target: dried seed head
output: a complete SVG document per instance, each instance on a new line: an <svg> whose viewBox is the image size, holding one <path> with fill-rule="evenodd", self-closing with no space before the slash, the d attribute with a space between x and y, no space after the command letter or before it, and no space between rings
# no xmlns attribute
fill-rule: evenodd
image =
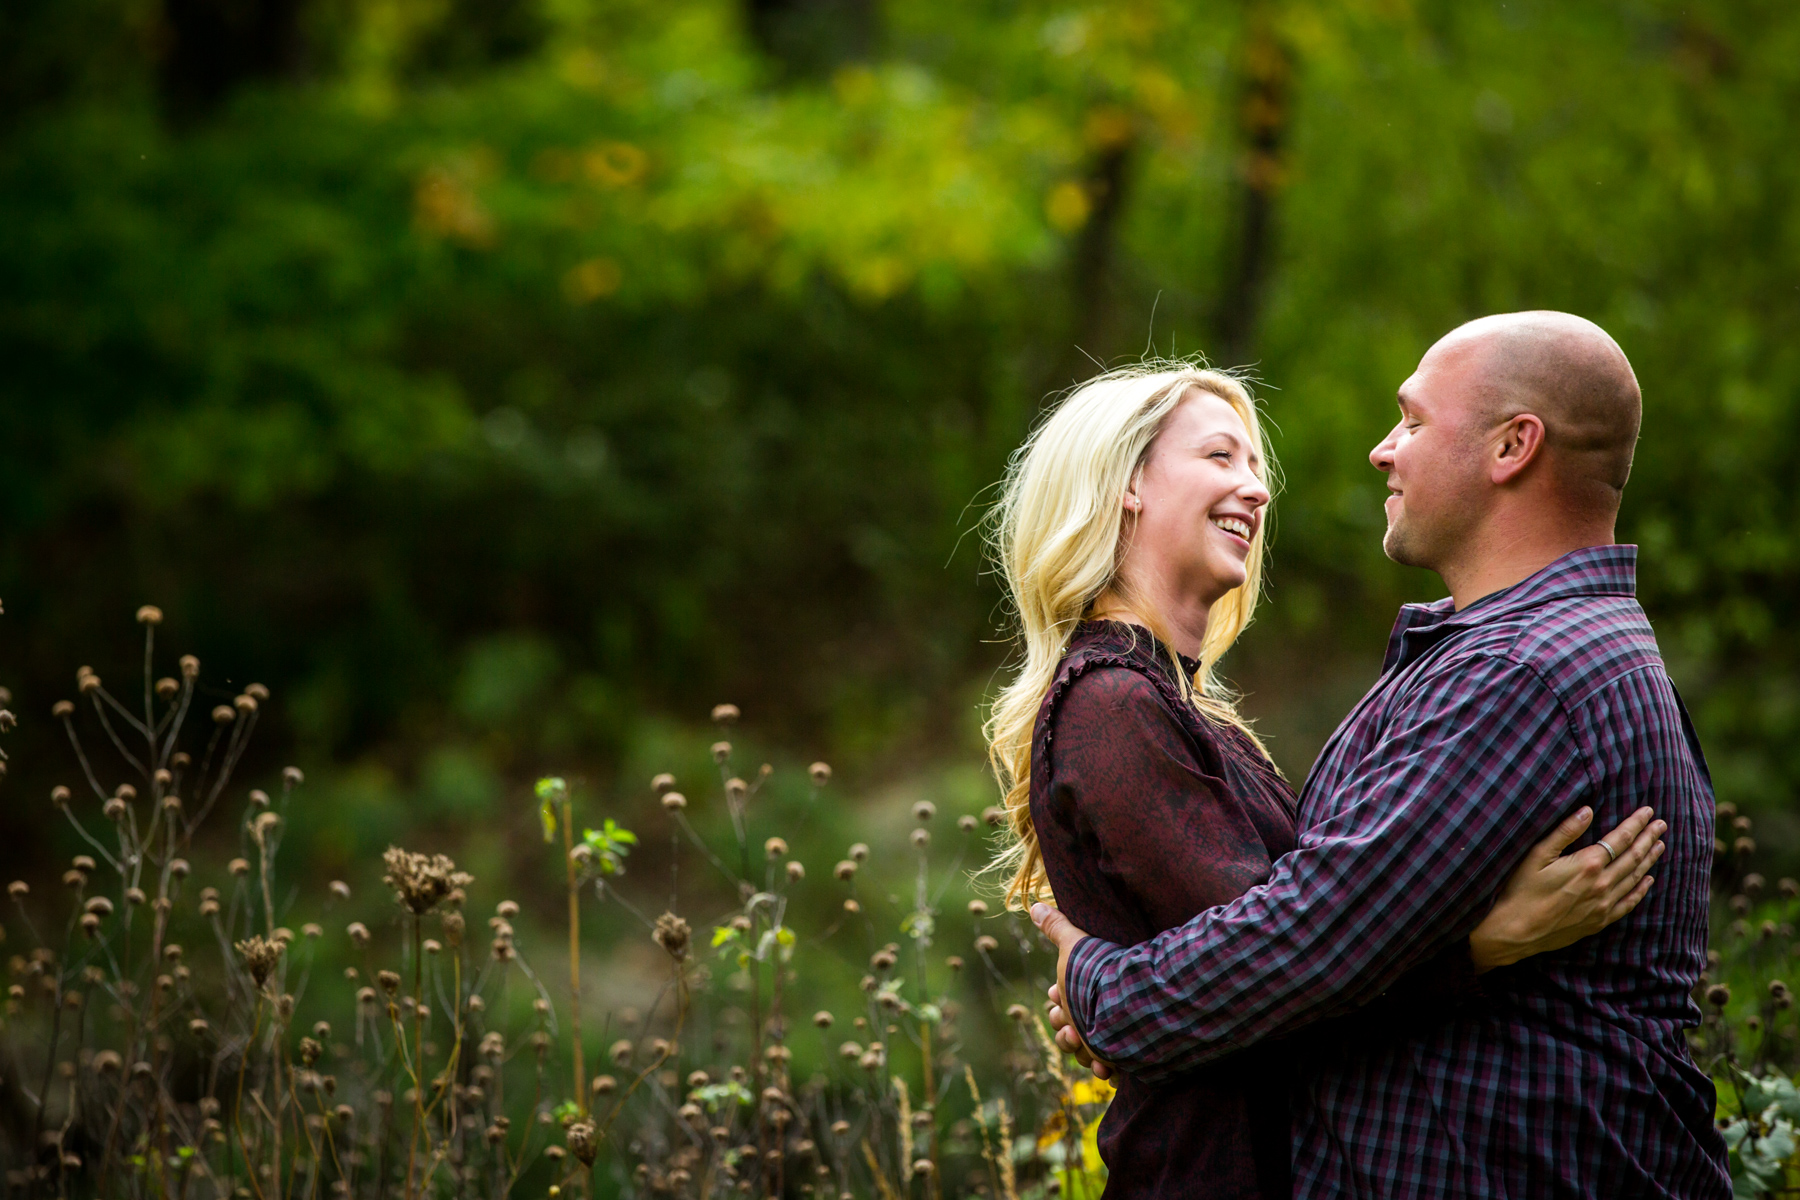
<svg viewBox="0 0 1800 1200"><path fill-rule="evenodd" d="M765 842L764 848L766 856L771 860L779 859L788 853L788 846L784 839L777 837L770 837Z"/></svg>
<svg viewBox="0 0 1800 1200"><path fill-rule="evenodd" d="M377 981L381 988L391 996L398 992L401 982L400 976L395 971L383 969L377 973Z"/></svg>
<svg viewBox="0 0 1800 1200"><path fill-rule="evenodd" d="M213 708L211 715L215 723L221 725L229 724L236 720L237 712L232 706L220 705Z"/></svg>
<svg viewBox="0 0 1800 1200"><path fill-rule="evenodd" d="M965 964L963 959L959 956L955 955L947 956L946 963L947 967L954 972L960 972L963 968Z"/></svg>
<svg viewBox="0 0 1800 1200"><path fill-rule="evenodd" d="M821 1029L829 1028L833 1024L834 1020L833 1016L829 1011L821 1010L814 1014L813 1018L813 1022L815 1026Z"/></svg>
<svg viewBox="0 0 1800 1200"><path fill-rule="evenodd" d="M519 915L520 907L517 903L511 900L504 900L497 905L496 912L502 918L508 920L514 919Z"/></svg>
<svg viewBox="0 0 1800 1200"><path fill-rule="evenodd" d="M601 1074L592 1079L591 1090L594 1095L609 1095L616 1091L618 1084L616 1078L609 1074Z"/></svg>
<svg viewBox="0 0 1800 1200"><path fill-rule="evenodd" d="M143 890L137 887L129 887L124 893L124 898L129 905L140 906L147 902L147 897Z"/></svg>
<svg viewBox="0 0 1800 1200"><path fill-rule="evenodd" d="M852 914L860 912L860 904L855 898L846 898L842 906L845 912Z"/></svg>
<svg viewBox="0 0 1800 1200"><path fill-rule="evenodd" d="M988 904L984 901L979 899L974 899L969 902L967 907L970 914L978 918L987 915L989 908Z"/></svg>
<svg viewBox="0 0 1800 1200"><path fill-rule="evenodd" d="M270 806L271 800L268 793L260 789L252 789L248 795L249 802L254 806L261 809L266 809Z"/></svg>
<svg viewBox="0 0 1800 1200"><path fill-rule="evenodd" d="M258 682L253 682L245 688L245 694L260 702L266 701L270 695L269 689L264 685Z"/></svg>
<svg viewBox="0 0 1800 1200"><path fill-rule="evenodd" d="M322 1046L318 1041L310 1037L302 1037L299 1046L301 1060L306 1066L311 1066L317 1062L322 1053Z"/></svg>
<svg viewBox="0 0 1800 1200"><path fill-rule="evenodd" d="M1742 857L1747 857L1756 851L1756 842L1748 836L1739 836L1733 843L1733 852Z"/></svg>
<svg viewBox="0 0 1800 1200"><path fill-rule="evenodd" d="M1766 887L1766 881L1761 874L1753 872L1746 875L1743 880L1741 886L1742 892L1753 898L1760 895Z"/></svg>
<svg viewBox="0 0 1800 1200"><path fill-rule="evenodd" d="M983 810L982 818L990 827L997 828L1001 827L1006 821L1006 812L1004 808L999 806L989 806Z"/></svg>
<svg viewBox="0 0 1800 1200"><path fill-rule="evenodd" d="M914 848L923 849L930 843L930 832L923 828L912 830L910 840Z"/></svg>
<svg viewBox="0 0 1800 1200"><path fill-rule="evenodd" d="M885 948L871 956L870 965L875 971L885 971L892 968L897 963L897 954Z"/></svg>
<svg viewBox="0 0 1800 1200"><path fill-rule="evenodd" d="M339 899L346 900L351 899L351 890L347 882L340 880L333 880L328 884L328 889L333 896Z"/></svg>
<svg viewBox="0 0 1800 1200"><path fill-rule="evenodd" d="M139 623L151 626L161 625L163 618L162 610L157 606L145 604L137 610L136 619Z"/></svg>
<svg viewBox="0 0 1800 1200"><path fill-rule="evenodd" d="M687 805L687 799L682 793L675 791L667 791L662 794L661 799L662 807L667 811L673 812L683 810Z"/></svg>
<svg viewBox="0 0 1800 1200"><path fill-rule="evenodd" d="M235 876L242 877L249 873L250 867L248 860L240 857L232 859L228 865L229 872Z"/></svg>
<svg viewBox="0 0 1800 1200"><path fill-rule="evenodd" d="M162 677L157 680L154 686L156 695L165 701L170 700L176 695L180 688L179 682L171 677Z"/></svg>
<svg viewBox="0 0 1800 1200"><path fill-rule="evenodd" d="M422 948L425 953L431 955L435 955L441 952L443 946L435 939L425 939L422 944Z"/></svg>
<svg viewBox="0 0 1800 1200"><path fill-rule="evenodd" d="M248 939L236 943L236 948L257 987L262 988L278 964L283 948L281 942L267 940L259 935L254 935Z"/></svg>
<svg viewBox="0 0 1800 1200"><path fill-rule="evenodd" d="M615 1065L622 1067L630 1063L633 1055L633 1044L627 1039L621 1039L612 1044L609 1050L609 1056Z"/></svg>
<svg viewBox="0 0 1800 1200"><path fill-rule="evenodd" d="M294 935L292 930L285 927L278 927L272 931L271 937L285 946L293 941Z"/></svg>
<svg viewBox="0 0 1800 1200"><path fill-rule="evenodd" d="M366 947L370 941L371 935L369 929L362 922L352 922L346 927L346 932L356 946L361 947Z"/></svg>
<svg viewBox="0 0 1800 1200"><path fill-rule="evenodd" d="M651 782L651 787L654 793L660 797L673 789L677 783L674 774L663 772L654 776Z"/></svg>
<svg viewBox="0 0 1800 1200"><path fill-rule="evenodd" d="M811 764L808 770L810 779L815 787L823 787L829 782L832 776L832 769L829 764L819 761Z"/></svg>
<svg viewBox="0 0 1800 1200"><path fill-rule="evenodd" d="M247 694L241 694L233 698L233 707L238 711L247 715L256 712L259 706L258 701L253 697Z"/></svg>
<svg viewBox="0 0 1800 1200"><path fill-rule="evenodd" d="M723 764L730 756L732 747L730 742L721 740L712 744L710 751L715 764Z"/></svg>
<svg viewBox="0 0 1800 1200"><path fill-rule="evenodd" d="M859 864L866 861L870 855L870 850L867 844L861 842L850 845L848 853L851 860Z"/></svg>
<svg viewBox="0 0 1800 1200"><path fill-rule="evenodd" d="M598 1150L598 1143L595 1126L589 1121L577 1121L569 1126L565 1134L568 1151L572 1154L586 1167L591 1167L597 1156Z"/></svg>
<svg viewBox="0 0 1800 1200"><path fill-rule="evenodd" d="M804 879L805 873L804 865L798 861L789 861L786 865L786 874L790 883L798 882Z"/></svg>
<svg viewBox="0 0 1800 1200"><path fill-rule="evenodd" d="M968 834L976 831L978 823L975 817L971 815L964 815L959 817L957 823L959 831Z"/></svg>
<svg viewBox="0 0 1800 1200"><path fill-rule="evenodd" d="M107 800L103 806L103 815L110 820L117 822L123 820L128 810L126 802L122 799L116 796Z"/></svg>
<svg viewBox="0 0 1800 1200"><path fill-rule="evenodd" d="M285 787L292 788L304 784L304 774L300 768L289 766L283 769L283 781Z"/></svg>
<svg viewBox="0 0 1800 1200"><path fill-rule="evenodd" d="M96 862L91 856L84 854L73 856L70 864L74 869L85 872L93 872L96 868Z"/></svg>
<svg viewBox="0 0 1800 1200"><path fill-rule="evenodd" d="M729 703L716 705L711 712L711 718L713 722L722 726L729 726L734 724L740 719L741 713L737 706Z"/></svg>
<svg viewBox="0 0 1800 1200"><path fill-rule="evenodd" d="M1707 1001L1717 1008L1722 1009L1729 1003L1731 996L1730 988L1726 985L1721 983L1712 985L1707 989L1706 996Z"/></svg>
<svg viewBox="0 0 1800 1200"><path fill-rule="evenodd" d="M172 772L165 768L160 768L154 772L152 777L155 784L160 787L166 788L171 786L173 782L173 776Z"/></svg>
<svg viewBox="0 0 1800 1200"><path fill-rule="evenodd" d="M77 669L77 682L79 691L85 695L90 694L100 689L102 685L101 678L88 667L84 666Z"/></svg>
<svg viewBox="0 0 1800 1200"><path fill-rule="evenodd" d="M65 786L59 785L51 789L51 801L55 807L64 808L69 804L71 797L70 789Z"/></svg>
<svg viewBox="0 0 1800 1200"><path fill-rule="evenodd" d="M656 919L653 934L654 939L677 963L682 961L688 956L691 934L690 923L671 912L665 912Z"/></svg>
<svg viewBox="0 0 1800 1200"><path fill-rule="evenodd" d="M847 1060L858 1059L864 1052L864 1048L858 1043L854 1041L845 1041L839 1048L840 1056Z"/></svg>
<svg viewBox="0 0 1800 1200"><path fill-rule="evenodd" d="M974 946L978 952L987 953L993 953L998 949L999 943L992 935L981 935L975 939Z"/></svg>
<svg viewBox="0 0 1800 1200"><path fill-rule="evenodd" d="M168 795L163 798L160 806L163 812L171 814L179 814L182 808L182 802L177 795Z"/></svg>
<svg viewBox="0 0 1800 1200"><path fill-rule="evenodd" d="M1024 1004L1014 1003L1005 1010L1008 1018L1017 1022L1023 1022L1029 1018L1030 1013Z"/></svg>
<svg viewBox="0 0 1800 1200"><path fill-rule="evenodd" d="M391 845L384 855L385 872L384 881L395 893L398 904L416 915L424 914L449 897L453 890L466 887L473 882L473 876L457 870L453 861L443 854L427 855L409 852Z"/></svg>
<svg viewBox="0 0 1800 1200"><path fill-rule="evenodd" d="M101 926L101 919L98 915L91 913L84 913L80 918L79 923L83 931L90 939L97 936Z"/></svg>
<svg viewBox="0 0 1800 1200"><path fill-rule="evenodd" d="M1793 899L1800 896L1800 882L1788 877L1784 877L1777 882L1777 892L1785 899Z"/></svg>
<svg viewBox="0 0 1800 1200"><path fill-rule="evenodd" d="M179 661L179 668L184 679L192 679L198 676L200 669L200 663L196 656L190 655L183 655Z"/></svg>
<svg viewBox="0 0 1800 1200"><path fill-rule="evenodd" d="M63 874L62 879L63 884L72 889L79 889L85 886L87 879L86 874L78 870L71 869Z"/></svg>
<svg viewBox="0 0 1800 1200"><path fill-rule="evenodd" d="M727 780L724 786L728 800L734 803L741 803L748 797L749 785L741 778L734 777Z"/></svg>
<svg viewBox="0 0 1800 1200"><path fill-rule="evenodd" d="M191 864L185 859L178 858L171 860L168 864L168 869L171 876L178 879L187 877L191 872Z"/></svg>
<svg viewBox="0 0 1800 1200"><path fill-rule="evenodd" d="M850 860L841 860L834 866L834 876L841 881L850 881L858 871L858 864Z"/></svg>
<svg viewBox="0 0 1800 1200"><path fill-rule="evenodd" d="M929 822L936 814L936 805L929 800L922 800L914 804L912 811L914 819L921 823Z"/></svg>
<svg viewBox="0 0 1800 1200"><path fill-rule="evenodd" d="M73 703L67 700L59 700L52 705L52 717L58 719L67 719L72 716L74 709Z"/></svg>
<svg viewBox="0 0 1800 1200"><path fill-rule="evenodd" d="M110 916L114 910L113 902L105 896L96 896L89 899L85 905L85 910L100 917Z"/></svg>

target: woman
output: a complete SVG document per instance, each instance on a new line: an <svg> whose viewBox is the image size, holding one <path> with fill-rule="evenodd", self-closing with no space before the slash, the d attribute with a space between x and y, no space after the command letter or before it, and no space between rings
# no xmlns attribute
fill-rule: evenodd
<svg viewBox="0 0 1800 1200"><path fill-rule="evenodd" d="M1268 457L1255 404L1240 382L1224 373L1178 365L1111 372L1077 390L1040 426L1014 461L997 514L997 553L1021 626L1025 662L995 703L988 730L1013 838L1000 866L1010 872L1009 904L1050 897L1081 928L1116 944L1137 944L1267 879L1273 862L1296 845L1296 798L1218 682L1214 667L1254 615L1270 508ZM1278 1200L1288 1194L1287 1046L1255 1047L1155 1088L1125 1076L1101 1127L1098 1145L1110 1171L1107 1195ZM1476 972L1576 940L1625 914L1644 894L1639 879L1656 854L1620 855L1621 868L1593 881L1554 864L1588 821L1572 819L1531 853L1464 948L1414 970L1377 1005L1397 1010L1405 996L1442 998L1473 989ZM1645 811L1610 835L1616 848L1661 834Z"/></svg>

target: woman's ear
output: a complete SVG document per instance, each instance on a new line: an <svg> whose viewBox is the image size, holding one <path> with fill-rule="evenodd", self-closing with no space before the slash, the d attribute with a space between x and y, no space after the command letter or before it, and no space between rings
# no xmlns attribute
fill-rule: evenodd
<svg viewBox="0 0 1800 1200"><path fill-rule="evenodd" d="M1125 510L1134 513L1141 511L1141 499L1133 489L1127 489L1123 497L1122 503Z"/></svg>

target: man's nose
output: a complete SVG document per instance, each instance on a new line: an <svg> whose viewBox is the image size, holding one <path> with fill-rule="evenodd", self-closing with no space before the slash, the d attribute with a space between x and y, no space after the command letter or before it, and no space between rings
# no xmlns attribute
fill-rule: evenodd
<svg viewBox="0 0 1800 1200"><path fill-rule="evenodd" d="M1384 439L1371 450L1369 458L1373 466L1384 473L1391 471L1393 464L1393 454L1399 425L1396 425Z"/></svg>

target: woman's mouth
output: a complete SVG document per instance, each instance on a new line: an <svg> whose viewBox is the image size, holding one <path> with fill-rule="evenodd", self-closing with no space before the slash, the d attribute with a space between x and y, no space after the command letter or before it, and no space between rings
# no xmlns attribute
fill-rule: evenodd
<svg viewBox="0 0 1800 1200"><path fill-rule="evenodd" d="M1241 540L1247 548L1254 532L1249 522L1240 517L1230 516L1215 516L1209 519L1218 528L1229 535Z"/></svg>

